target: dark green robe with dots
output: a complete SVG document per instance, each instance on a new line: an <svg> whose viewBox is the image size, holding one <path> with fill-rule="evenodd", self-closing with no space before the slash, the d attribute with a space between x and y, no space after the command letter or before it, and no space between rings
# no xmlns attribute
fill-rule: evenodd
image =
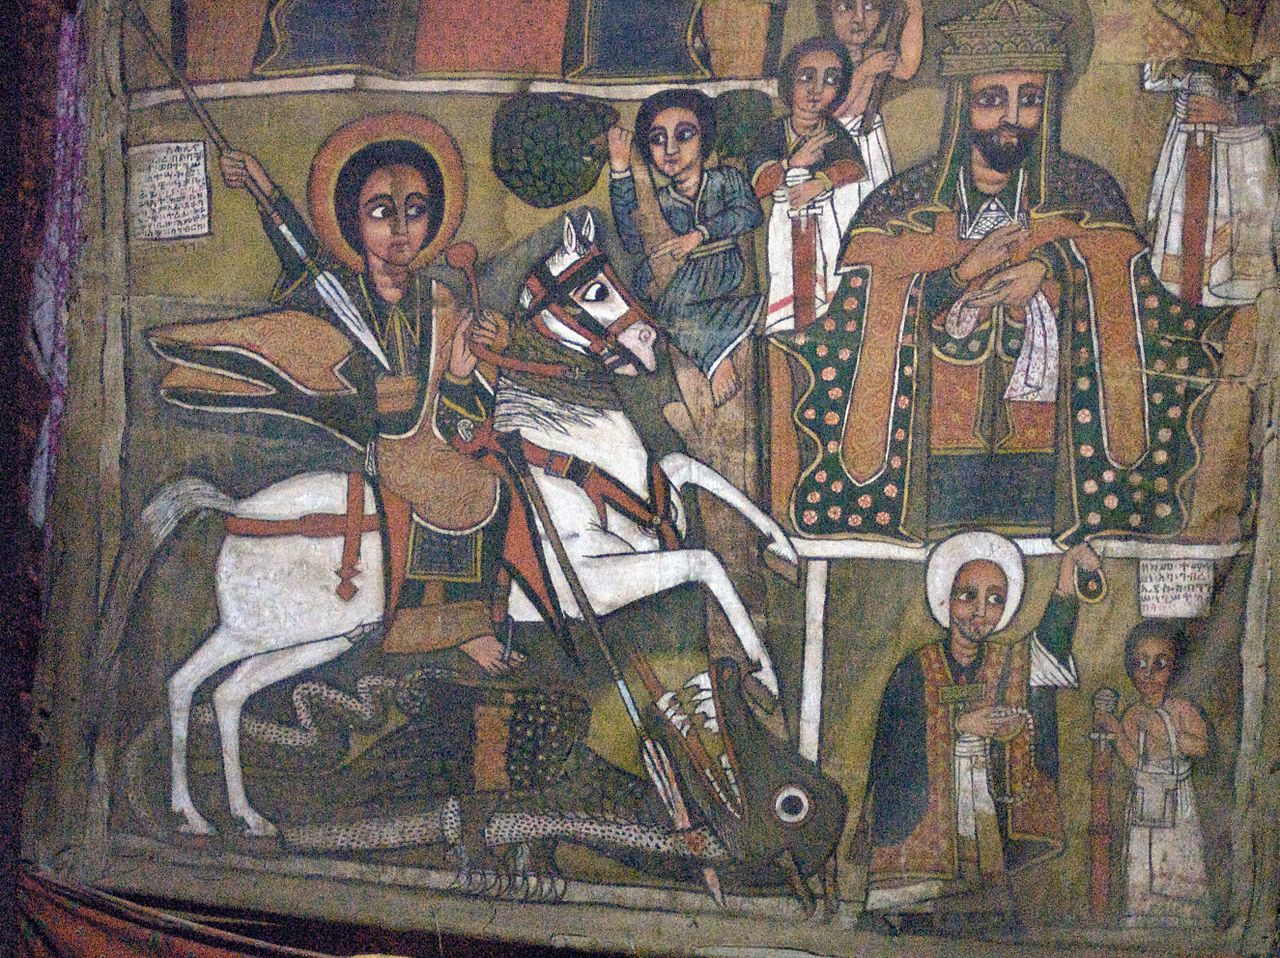
<svg viewBox="0 0 1280 958"><path fill-rule="evenodd" d="M1163 539L1196 535L1191 528L1204 416L1220 373L1231 313L1184 304L1168 293L1151 272L1150 252L1116 183L1104 169L1058 150L1055 136L1044 134L1010 182L1005 208L1030 228L1028 238L1012 250L1011 263L1038 260L1046 269L1043 289L1055 310L1058 336L1056 400L1022 403L1003 398L1025 331L1020 318L995 310L963 337L951 337L944 319L963 291L953 270L977 241L961 238L984 198L974 198L963 88L953 92L950 133L940 154L885 183L867 199L844 242L842 286L828 313L808 329L776 338L801 378L793 413L798 453L789 517L801 535L910 542L935 539L957 528L983 526L1018 535L1050 535L1065 545L1095 535Z"/></svg>

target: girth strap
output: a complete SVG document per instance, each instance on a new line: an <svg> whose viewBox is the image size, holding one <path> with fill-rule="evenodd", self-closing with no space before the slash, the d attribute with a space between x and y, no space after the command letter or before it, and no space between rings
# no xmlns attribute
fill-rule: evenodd
<svg viewBox="0 0 1280 958"><path fill-rule="evenodd" d="M547 449L527 440L521 440L525 459L532 466L543 469L547 474L566 479L579 486L594 504L602 524L606 523L607 507L611 506L638 525L653 531L658 537L664 549L680 549L680 537L671 507L672 491L669 480L656 463L649 463L649 497L647 501L636 494L618 478L594 465L571 455Z"/></svg>
<svg viewBox="0 0 1280 958"><path fill-rule="evenodd" d="M364 482L362 474L352 472L347 475L347 485L346 510L341 567L336 571L341 581L336 591L339 597L346 601L350 601L358 591L352 580L359 570L358 566L360 555L361 533L360 529L363 516Z"/></svg>
<svg viewBox="0 0 1280 958"><path fill-rule="evenodd" d="M295 535L310 538L343 538L342 566L336 571L340 581L335 592L345 601L350 601L359 590L351 581L359 571L361 540L363 534L381 530L380 517L376 512L367 514L363 513L364 479L359 472L347 474L346 512L342 513L312 513L293 519L273 519L230 516L225 519L225 531L231 535L250 537L277 537Z"/></svg>

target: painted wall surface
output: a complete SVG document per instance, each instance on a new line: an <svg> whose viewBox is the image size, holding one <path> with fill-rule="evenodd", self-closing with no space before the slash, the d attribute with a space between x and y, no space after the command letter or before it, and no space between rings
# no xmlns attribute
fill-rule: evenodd
<svg viewBox="0 0 1280 958"><path fill-rule="evenodd" d="M106 885L411 925L433 922L515 938L684 951L765 943L841 955L894 935L1194 950L1248 948L1267 937L1244 917L1275 880L1242 878L1270 832L1272 724L1264 562L1274 544L1275 465L1264 450L1275 314L1277 19L1273 5L868 1L534 2L501 9L396 0L141 0L94 11L95 128L109 174L86 182L106 267L86 275L85 305L116 317L72 348L91 400L78 408L109 507L96 515L63 493L61 522L101 524L91 610L66 614L85 639L74 666L98 677L89 717L93 776L45 773L50 796L86 800Z"/></svg>

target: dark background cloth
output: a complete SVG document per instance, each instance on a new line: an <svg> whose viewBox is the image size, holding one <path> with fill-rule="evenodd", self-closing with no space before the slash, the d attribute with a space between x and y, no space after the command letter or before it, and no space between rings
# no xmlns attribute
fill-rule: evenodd
<svg viewBox="0 0 1280 958"><path fill-rule="evenodd" d="M702 47L700 21L697 5L690 0L595 0L591 4L579 0L571 6L563 60L564 75L588 78L694 78L710 75L704 64L695 59L700 53L690 46L689 38L692 33L694 47Z"/></svg>
<svg viewBox="0 0 1280 958"><path fill-rule="evenodd" d="M48 402L48 392L27 351L24 334L32 268L43 239L43 212L51 175L50 158L53 152L58 36L64 0L1 0L0 11L6 56L0 57L0 87L7 101L0 113L0 216L3 220L0 283L0 433L0 561L0 915L0 954L12 954L19 929L13 894L19 865L19 825L22 794L20 788L30 761L29 702L40 623L40 560L43 538L26 514L28 472Z"/></svg>

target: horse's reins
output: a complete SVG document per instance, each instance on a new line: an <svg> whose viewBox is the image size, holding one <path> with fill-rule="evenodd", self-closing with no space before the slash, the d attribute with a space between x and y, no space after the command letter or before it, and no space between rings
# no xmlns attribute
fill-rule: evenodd
<svg viewBox="0 0 1280 958"><path fill-rule="evenodd" d="M527 277L524 288L532 297L531 304L522 311L521 318L529 320L543 337L553 341L562 340L546 322L543 313L548 312L569 330L586 341L588 350L597 358L608 372L629 364L639 371L644 366L634 352L619 341L619 337L631 326L648 318L643 308L629 293L598 246L591 245L585 255L560 274L554 275L543 263ZM582 308L569 309L564 305L588 275L601 274L629 307L616 321L606 326ZM586 379L591 374L580 367L567 364L541 362L498 353L472 338L468 344L477 358L498 368L568 381ZM478 282L475 272L476 247L466 242L455 244L446 253L447 262L467 275L474 305L479 316L480 300Z"/></svg>
<svg viewBox="0 0 1280 958"><path fill-rule="evenodd" d="M691 855L697 855L699 842L692 832L692 821L670 758L646 728L621 666L604 634L600 623L529 468L524 441L517 433L493 434L491 453L500 453L516 485L533 510L577 604L586 630L604 659L640 741L643 765ZM531 275L525 285L536 298L525 313L540 316L543 310L558 307L552 297L574 288L569 281L603 258L597 247L590 247L588 254L556 278L544 266L540 275ZM475 269L476 249L471 243L459 243L445 252L448 263L466 273L476 316L480 310L479 284ZM626 657L655 701L666 691L642 653L632 647ZM681 742L704 774L712 777L714 764L696 736ZM598 330L588 340L607 348L591 350L602 358L613 346L626 356L630 351L623 348L603 325L595 322ZM723 907L724 897L719 877L713 866L704 866L703 875L711 896ZM644 315L618 284L617 288L631 309L613 325L630 326ZM607 261L597 267L612 282L616 280ZM471 342L473 352L495 354ZM505 368L516 368L509 359L498 357ZM590 330L582 326L584 336Z"/></svg>

